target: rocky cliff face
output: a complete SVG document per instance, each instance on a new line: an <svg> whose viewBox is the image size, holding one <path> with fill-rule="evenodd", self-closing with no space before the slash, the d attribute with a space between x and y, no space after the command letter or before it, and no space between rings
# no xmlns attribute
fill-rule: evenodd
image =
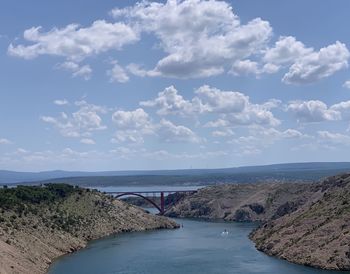
<svg viewBox="0 0 350 274"><path fill-rule="evenodd" d="M258 249L270 255L285 259L291 262L323 269L340 270L350 270L350 174L345 174L328 178L322 182L311 184L274 183L270 184L227 185L208 187L182 199L179 203L168 211L166 215L173 216L203 218L213 219L218 218L233 221L261 221L262 225L250 235Z"/></svg>
<svg viewBox="0 0 350 274"><path fill-rule="evenodd" d="M95 191L73 188L61 185L49 188L27 187L18 190L6 189L0 189L0 274L7 274L35 274L45 273L52 260L57 257L84 247L87 241L120 232L165 228L176 228L177 224L166 218L148 214L143 210L112 198Z"/></svg>
<svg viewBox="0 0 350 274"><path fill-rule="evenodd" d="M307 202L300 206L296 210L277 219L269 221L263 225L251 234L251 238L255 243L258 249L268 254L282 258L295 263L326 269L343 270L350 270L350 175L344 175L331 177L320 183L314 186L314 192L310 197Z"/></svg>
<svg viewBox="0 0 350 274"><path fill-rule="evenodd" d="M201 189L195 194L187 196L181 200L174 206L167 211L166 215L174 217L184 217L214 219L223 219L229 221L266 221L270 219L274 219L294 211L301 205L306 202L313 192L313 185L307 184L277 183L267 183L265 184L235 184L214 186Z"/></svg>

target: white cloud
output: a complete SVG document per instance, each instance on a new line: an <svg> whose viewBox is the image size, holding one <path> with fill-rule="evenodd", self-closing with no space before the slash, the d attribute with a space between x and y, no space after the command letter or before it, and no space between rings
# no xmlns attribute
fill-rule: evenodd
<svg viewBox="0 0 350 274"><path fill-rule="evenodd" d="M184 126L180 125L176 125L174 124L170 121L163 119L162 119L157 129L157 133L161 140L171 143L176 142L183 142L198 143L201 141L199 137L190 129Z"/></svg>
<svg viewBox="0 0 350 274"><path fill-rule="evenodd" d="M133 6L122 9L114 9L112 13L117 19L124 18L132 23L141 31L154 34L160 41L160 46L168 55L159 61L154 69L150 71L154 76L164 76L180 78L207 77L223 73L226 67L231 65L234 61L243 59L257 53L266 45L272 34L272 29L267 21L256 18L245 25L241 25L238 17L234 14L230 5L223 1L184 0L186 1L169 1L162 3L144 1Z"/></svg>
<svg viewBox="0 0 350 274"><path fill-rule="evenodd" d="M110 141L115 144L124 143L131 143L140 144L144 143L144 135L151 134L154 132L147 133L136 130L126 129L124 130L117 130L114 135L114 136Z"/></svg>
<svg viewBox="0 0 350 274"><path fill-rule="evenodd" d="M122 67L115 61L114 63L113 61L113 68L107 71L107 75L110 77L110 81L113 82L125 83L129 81L129 77L126 72L124 68Z"/></svg>
<svg viewBox="0 0 350 274"><path fill-rule="evenodd" d="M91 26L85 28L75 24L70 24L63 28L54 28L47 32L43 32L41 27L33 27L24 31L24 39L30 43L29 45L20 44L16 45L10 44L7 52L11 55L28 59L32 59L44 54L62 56L72 61L80 61L89 56L105 52L109 50L120 50L124 45L136 42L139 38L138 33L128 25L119 22L115 23L109 23L103 20L94 21Z"/></svg>
<svg viewBox="0 0 350 274"><path fill-rule="evenodd" d="M341 115L342 120L350 120L350 101L344 101L339 103L338 103L331 106L330 107L331 110L337 112L339 112Z"/></svg>
<svg viewBox="0 0 350 274"><path fill-rule="evenodd" d="M324 102L317 100L312 100L308 101L294 101L290 102L286 108L286 110L292 112L298 118L300 122L311 122L334 121L340 121L338 120L349 121L350 119L350 101L345 101L332 105L328 107Z"/></svg>
<svg viewBox="0 0 350 274"><path fill-rule="evenodd" d="M287 139L291 140L304 139L312 138L311 137L295 129L280 130L273 128L266 128L259 126L254 126L249 129L249 134L246 136L241 136L228 141L228 143L236 145L237 152L243 155L253 155L262 153L264 149L273 145L278 141L282 141Z"/></svg>
<svg viewBox="0 0 350 274"><path fill-rule="evenodd" d="M167 115L171 114L178 115L190 115L219 114L220 118L215 121L210 121L205 125L212 127L225 127L242 125L261 124L261 125L276 126L281 122L276 118L274 116L270 110L276 107L281 103L279 100L273 99L260 105L251 103L249 97L240 92L234 91L225 91L205 85L195 90L196 95L190 100L184 99L178 92L175 87L171 86L159 93L157 99L141 102L140 105L148 107L154 107L158 108L157 113L160 115Z"/></svg>
<svg viewBox="0 0 350 274"><path fill-rule="evenodd" d="M273 48L268 49L265 53L263 57L263 61L267 63L278 65L286 65L294 63L296 59L298 59L313 52L313 48L307 48L301 41L297 41L295 37L289 36L285 37L281 36Z"/></svg>
<svg viewBox="0 0 350 274"><path fill-rule="evenodd" d="M344 82L343 87L349 89L350 89L350 80L348 80Z"/></svg>
<svg viewBox="0 0 350 274"><path fill-rule="evenodd" d="M267 105L252 104L249 99L249 97L239 92L227 91L222 91L218 89L207 86L203 86L195 92L201 100L202 109L209 112L220 113L221 117L215 121L208 122L205 126L212 127L227 127L243 125L251 125L253 124L271 126L276 126L280 124L280 120L276 119L270 110L271 107L274 107L277 101L270 101Z"/></svg>
<svg viewBox="0 0 350 274"><path fill-rule="evenodd" d="M237 61L233 64L229 73L234 75L236 76L254 74L252 75L256 75L256 77L260 77L261 74L265 73L270 74L275 73L279 70L279 66L276 65L271 63L268 63L262 66L257 62L253 61L246 59L248 60L239 60Z"/></svg>
<svg viewBox="0 0 350 274"><path fill-rule="evenodd" d="M2 145L13 144L11 143L13 142L8 139L4 138L0 138L0 145Z"/></svg>
<svg viewBox="0 0 350 274"><path fill-rule="evenodd" d="M119 110L113 113L112 119L117 128L117 130L114 136L111 140L112 143L119 143L124 142L139 143L139 144L144 142L144 136L151 135L158 136L161 141L166 142L191 142L195 143L201 141L191 129L181 125L176 125L167 120L163 119L158 123L154 123L146 112L141 107L133 111L127 111Z"/></svg>
<svg viewBox="0 0 350 274"><path fill-rule="evenodd" d="M154 126L149 115L141 107L133 111L127 111L119 110L113 113L112 118L113 122L117 127L117 131L111 141L113 143L129 142L136 143L144 143L143 135L150 135L154 134Z"/></svg>
<svg viewBox="0 0 350 274"><path fill-rule="evenodd" d="M150 107L155 107L158 109L157 112L160 115L170 115L168 114L177 115L186 115L191 114L195 111L193 103L189 101L184 99L182 95L178 94L178 92L174 86L170 86L166 88L165 87L164 91L158 93L158 97L153 100L139 102L141 106Z"/></svg>
<svg viewBox="0 0 350 274"><path fill-rule="evenodd" d="M112 118L113 121L119 129L141 129L152 130L152 125L151 120L148 114L141 108L139 108L133 111L127 111L119 110L113 113Z"/></svg>
<svg viewBox="0 0 350 274"><path fill-rule="evenodd" d="M76 111L69 115L64 112L57 118L49 116L42 116L41 120L47 123L54 125L54 127L58 129L62 136L67 137L85 137L91 135L91 133L98 130L103 130L107 127L102 123L102 119L100 114L106 114L106 109L103 107L91 104L89 104L85 101L79 101L74 104L80 108Z"/></svg>
<svg viewBox="0 0 350 274"><path fill-rule="evenodd" d="M212 136L215 137L230 137L235 135L235 134L231 129L227 128L227 129L220 130L216 130L212 132Z"/></svg>
<svg viewBox="0 0 350 274"><path fill-rule="evenodd" d="M64 99L58 99L54 101L54 104L59 106L68 105L69 104L68 100Z"/></svg>
<svg viewBox="0 0 350 274"><path fill-rule="evenodd" d="M306 84L311 83L330 76L336 72L340 70L348 67L348 60L350 55L346 45L337 41L336 43L320 49L320 51L311 53L302 57L297 59L295 63L290 67L288 71L283 78L282 81L288 84Z"/></svg>
<svg viewBox="0 0 350 274"><path fill-rule="evenodd" d="M65 62L56 66L56 67L60 69L62 69L66 71L71 72L73 77L81 77L85 80L89 80L91 78L92 70L90 66L88 65L82 65L82 66L79 64L71 61L67 61Z"/></svg>
<svg viewBox="0 0 350 274"><path fill-rule="evenodd" d="M258 68L259 64L256 62L249 60L237 60L233 65L230 71L228 72L230 73L237 76L240 75L244 75L253 74L257 75L260 74L260 69Z"/></svg>
<svg viewBox="0 0 350 274"><path fill-rule="evenodd" d="M238 113L243 111L249 103L249 97L239 92L231 91L222 91L216 88L205 85L195 91L202 103L202 111L220 113Z"/></svg>
<svg viewBox="0 0 350 274"><path fill-rule="evenodd" d="M89 138L84 138L80 140L81 143L89 145L92 145L96 144L94 140Z"/></svg>
<svg viewBox="0 0 350 274"><path fill-rule="evenodd" d="M74 77L91 78L92 68L88 65L79 65L80 62L88 57L115 50L121 50L127 45L138 42L143 34L149 35L156 38L154 49L161 50L164 54L152 68L146 68L136 63L131 63L124 68L116 63L107 73L111 81L116 81L122 83L129 81L128 73L142 77L154 77L158 76L178 78L193 78L214 76L227 72L234 75L245 75L252 74L258 77L263 74L273 74L284 68L288 68L288 72L284 75L282 82L289 84L308 84L330 76L336 72L347 67L350 54L345 44L338 41L323 48L318 51L305 45L292 36L282 36L269 48L270 40L273 34L272 28L268 21L256 18L243 24L233 10L230 4L224 1L186 0L179 1L169 0L159 3L145 0L121 9L116 7L110 13L118 22L111 23L104 20L96 20L89 26L85 27L75 24L70 24L61 28L55 27L48 31L43 31L41 26L29 28L23 32L24 42L9 45L8 50L9 55L30 59L43 55L63 56L67 61L58 66L71 72Z"/></svg>
<svg viewBox="0 0 350 274"><path fill-rule="evenodd" d="M281 123L280 122L277 118L274 117L273 113L262 105L254 104L249 104L245 109L245 110L240 113L236 113L226 114L223 115L223 119L227 121L228 125L234 126L235 125L250 125L254 124L258 125L273 126L271 127L277 126Z"/></svg>
<svg viewBox="0 0 350 274"><path fill-rule="evenodd" d="M350 136L339 133L334 133L327 131L318 131L318 136L324 141L332 143L338 145L350 145Z"/></svg>
<svg viewBox="0 0 350 274"><path fill-rule="evenodd" d="M291 84L309 84L330 76L340 70L348 67L348 61L350 54L345 44L337 41L335 43L316 51L313 48L307 47L301 42L296 40L296 38L291 36L284 37L282 36L275 44L275 46L266 50L262 59L266 64L265 66L275 65L275 72L282 67L289 67L289 71L284 76L282 80L284 83Z"/></svg>
<svg viewBox="0 0 350 274"><path fill-rule="evenodd" d="M332 121L341 120L341 114L338 110L331 108L333 107L329 108L324 102L317 100L312 100L308 101L293 101L289 103L287 107L287 111L291 112L297 117L300 122L313 122Z"/></svg>
<svg viewBox="0 0 350 274"><path fill-rule="evenodd" d="M132 63L128 65L127 64L126 69L132 74L141 77L149 76L153 76L152 73L143 68L142 67L141 65L133 63Z"/></svg>

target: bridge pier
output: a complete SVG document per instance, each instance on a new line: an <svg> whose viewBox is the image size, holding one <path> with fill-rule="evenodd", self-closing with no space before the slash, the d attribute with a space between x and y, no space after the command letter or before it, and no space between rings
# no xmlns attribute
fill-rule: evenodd
<svg viewBox="0 0 350 274"><path fill-rule="evenodd" d="M165 212L165 205L164 192L161 192L161 211L160 213L162 216Z"/></svg>
<svg viewBox="0 0 350 274"><path fill-rule="evenodd" d="M116 199L120 198L124 196L136 196L142 198L146 200L156 208L159 210L159 215L164 215L166 209L165 206L165 193L181 193L192 194L197 192L197 190L174 190L170 191L148 191L128 192L122 192L112 191L106 192L104 193L110 194L114 194ZM159 205L153 200L146 196L149 194L160 194L160 205Z"/></svg>

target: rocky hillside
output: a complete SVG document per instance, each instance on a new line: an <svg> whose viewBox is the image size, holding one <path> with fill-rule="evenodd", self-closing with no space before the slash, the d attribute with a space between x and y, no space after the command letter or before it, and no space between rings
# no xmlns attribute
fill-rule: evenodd
<svg viewBox="0 0 350 274"><path fill-rule="evenodd" d="M252 233L250 237L255 243L258 249L270 255L285 259L291 262L324 269L345 270L350 270L350 174L345 174L328 178L321 182L310 184L279 183L259 184L224 185L209 187L200 190L195 194L185 197L167 212L167 216L192 217L197 218L220 219L231 221L261 221L262 225Z"/></svg>
<svg viewBox="0 0 350 274"><path fill-rule="evenodd" d="M22 274L45 273L52 260L57 257L84 247L87 241L115 233L130 231L138 231L150 229L169 228L177 227L176 223L166 218L148 214L141 209L117 200L97 192L60 184L54 184L41 187L19 187L12 189L0 189L0 274L11 274L18 273Z"/></svg>
<svg viewBox="0 0 350 274"><path fill-rule="evenodd" d="M339 176L331 177L320 183L314 186L314 192L307 202L301 206L295 211L280 218L270 221L263 225L251 234L251 238L255 242L258 249L263 251L270 255L279 257L295 263L326 269L350 270L350 175L347 174Z"/></svg>
<svg viewBox="0 0 350 274"><path fill-rule="evenodd" d="M275 219L288 213L292 212L307 201L314 191L314 186L310 184L284 183L264 183L259 184L236 184L212 186L201 189L196 193L183 198L174 206L167 211L166 215L174 217L184 217L214 219L223 219L229 221L266 221L270 219Z"/></svg>

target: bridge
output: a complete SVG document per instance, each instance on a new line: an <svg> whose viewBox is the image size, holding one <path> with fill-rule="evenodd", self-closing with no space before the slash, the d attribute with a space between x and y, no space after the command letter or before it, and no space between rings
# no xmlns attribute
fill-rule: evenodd
<svg viewBox="0 0 350 274"><path fill-rule="evenodd" d="M119 198L127 196L134 196L142 198L148 202L159 211L159 214L162 215L164 214L166 210L165 206L165 197L169 195L170 194L177 194L175 193L184 194L192 194L197 192L197 190L170 190L164 191L161 190L157 191L144 191L122 192L118 191L114 192L113 191L109 192L104 192L108 194L114 195L114 197L118 199ZM154 198L159 197L160 197L160 204L157 204L157 200Z"/></svg>

